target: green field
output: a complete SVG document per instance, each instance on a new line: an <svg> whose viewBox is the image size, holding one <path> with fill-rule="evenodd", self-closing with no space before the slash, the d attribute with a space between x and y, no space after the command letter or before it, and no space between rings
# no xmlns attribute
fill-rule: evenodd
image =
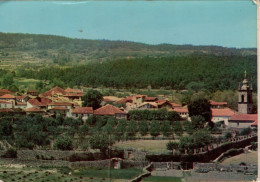
<svg viewBox="0 0 260 182"><path fill-rule="evenodd" d="M110 175L112 179L130 179L135 177L142 173L142 169L132 168L128 169L119 169L121 170L115 169L111 169L111 175ZM93 177L108 178L109 174L109 171L110 170L102 168L104 169L81 169L83 170L73 172L72 174L75 176Z"/></svg>
<svg viewBox="0 0 260 182"><path fill-rule="evenodd" d="M4 182L21 181L45 182L72 182L70 181L78 182L82 181L95 182L106 182L110 181L108 177L108 169L91 169L77 170L73 170L67 167L55 168L48 167L46 168L33 168L17 166L13 165L15 166L9 167L0 167L0 180L3 180ZM128 179L133 178L138 175L143 171L140 169L131 168L127 169L118 170L112 169L111 172L111 182L122 182Z"/></svg>
<svg viewBox="0 0 260 182"><path fill-rule="evenodd" d="M181 182L181 178L175 177L171 177L155 176L151 176L146 178L145 178L141 181L148 182Z"/></svg>

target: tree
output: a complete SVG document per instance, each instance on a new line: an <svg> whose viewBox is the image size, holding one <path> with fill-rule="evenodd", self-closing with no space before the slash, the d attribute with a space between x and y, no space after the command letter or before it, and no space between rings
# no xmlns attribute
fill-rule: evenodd
<svg viewBox="0 0 260 182"><path fill-rule="evenodd" d="M173 155L174 150L178 149L179 143L174 141L169 141L166 145L167 150L171 150L172 152Z"/></svg>
<svg viewBox="0 0 260 182"><path fill-rule="evenodd" d="M83 106L93 107L93 109L95 109L99 108L103 98L102 94L99 91L95 90L92 89L90 90L84 95L82 99L83 101Z"/></svg>
<svg viewBox="0 0 260 182"><path fill-rule="evenodd" d="M2 82L2 86L6 88L10 86L14 83L13 76L11 73L6 74L3 78Z"/></svg>
<svg viewBox="0 0 260 182"><path fill-rule="evenodd" d="M131 120L128 125L126 130L127 130L128 135L131 136L135 136L135 135L137 131L137 125L136 121L132 120Z"/></svg>
<svg viewBox="0 0 260 182"><path fill-rule="evenodd" d="M189 115L190 117L195 116L201 115L205 120L206 122L210 122L212 117L211 108L210 104L207 99L203 98L199 98L197 99L196 99L192 101L191 102L188 106Z"/></svg>
<svg viewBox="0 0 260 182"><path fill-rule="evenodd" d="M113 126L109 123L107 123L103 128L103 132L107 134L111 134L115 131L114 130Z"/></svg>
<svg viewBox="0 0 260 182"><path fill-rule="evenodd" d="M139 125L138 129L139 127L139 133L143 136L147 134L149 129L148 126L148 125L147 121L143 120L144 121L141 121L138 123Z"/></svg>
<svg viewBox="0 0 260 182"><path fill-rule="evenodd" d="M180 137L180 135L181 137L183 133L183 129L181 123L179 121L175 121L177 122L174 122L173 126L173 130L176 135Z"/></svg>
<svg viewBox="0 0 260 182"><path fill-rule="evenodd" d="M0 137L3 136L10 136L14 133L13 132L12 122L6 118L2 118L1 120L0 129Z"/></svg>
<svg viewBox="0 0 260 182"><path fill-rule="evenodd" d="M246 128L242 129L240 133L239 134L243 136L244 135L249 135L252 131L252 129L248 127L249 128Z"/></svg>
<svg viewBox="0 0 260 182"><path fill-rule="evenodd" d="M107 149L108 149L109 145L112 145L113 143L113 141L109 141L109 137L107 135L101 134L96 134L92 136L89 140L90 147L93 149L98 149L104 154L105 154Z"/></svg>
<svg viewBox="0 0 260 182"><path fill-rule="evenodd" d="M59 136L55 142L54 145L57 149L64 150L72 150L73 148L72 141L71 137L67 136Z"/></svg>
<svg viewBox="0 0 260 182"><path fill-rule="evenodd" d="M171 135L172 133L172 126L171 126L169 121L167 120L165 121L163 121L161 128L161 129L163 136L166 136L167 137Z"/></svg>
<svg viewBox="0 0 260 182"><path fill-rule="evenodd" d="M204 128L204 126L206 122L204 118L200 115L195 115L197 116L192 116L191 119L191 125L192 129L197 130L203 128Z"/></svg>
<svg viewBox="0 0 260 182"><path fill-rule="evenodd" d="M160 125L158 121L153 120L152 122L151 120L150 127L150 134L154 137L158 136L159 134L160 136Z"/></svg>

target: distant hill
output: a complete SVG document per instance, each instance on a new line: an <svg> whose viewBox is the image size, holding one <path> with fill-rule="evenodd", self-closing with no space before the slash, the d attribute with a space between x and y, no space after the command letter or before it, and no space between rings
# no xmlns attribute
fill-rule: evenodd
<svg viewBox="0 0 260 182"><path fill-rule="evenodd" d="M60 36L46 35L24 34L4 33L0 33L0 54L1 66L18 65L26 62L40 64L53 64L66 65L85 64L94 61L105 61L121 59L125 59L149 57L153 58L164 57L195 55L233 56L245 56L256 55L256 48L245 48L241 49L220 47L221 46L203 46L181 45L162 44L154 45L124 41L95 40L79 39L74 39Z"/></svg>

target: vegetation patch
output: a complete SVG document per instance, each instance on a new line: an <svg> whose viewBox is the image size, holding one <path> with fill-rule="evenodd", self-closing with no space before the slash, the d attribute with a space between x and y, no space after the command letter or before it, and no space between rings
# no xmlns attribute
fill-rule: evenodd
<svg viewBox="0 0 260 182"><path fill-rule="evenodd" d="M125 169L111 169L110 174L109 176L109 169L105 168L90 168L86 169L84 168L77 172L73 172L73 175L79 176L90 177L95 177L108 178L110 175L112 179L130 179L135 177L142 173L142 169L133 168Z"/></svg>
<svg viewBox="0 0 260 182"><path fill-rule="evenodd" d="M143 180L141 181L148 182L181 182L181 178L177 177L173 177L161 176L150 176L146 178L141 179Z"/></svg>

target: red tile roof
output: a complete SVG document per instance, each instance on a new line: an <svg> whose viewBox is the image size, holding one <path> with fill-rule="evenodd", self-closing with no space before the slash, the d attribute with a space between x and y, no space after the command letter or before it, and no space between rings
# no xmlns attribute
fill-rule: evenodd
<svg viewBox="0 0 260 182"><path fill-rule="evenodd" d="M46 105L46 106L52 102L51 100L47 98L41 97L40 100L42 104Z"/></svg>
<svg viewBox="0 0 260 182"><path fill-rule="evenodd" d="M234 111L228 108L225 108L221 109L211 109L213 118L215 115L215 117L220 116L229 116L230 117L234 115L236 113Z"/></svg>
<svg viewBox="0 0 260 182"><path fill-rule="evenodd" d="M27 102L34 106L46 106L46 105L40 102L36 99L29 99Z"/></svg>
<svg viewBox="0 0 260 182"><path fill-rule="evenodd" d="M132 102L132 97L131 96L127 96L127 97L116 102L116 103L120 104L121 103Z"/></svg>
<svg viewBox="0 0 260 182"><path fill-rule="evenodd" d="M127 114L123 111L122 111L118 108L109 104L106 105L100 108L95 110L94 113L96 115L108 115L123 114Z"/></svg>
<svg viewBox="0 0 260 182"><path fill-rule="evenodd" d="M181 113L188 113L188 111L187 107L179 107L172 109L176 112Z"/></svg>
<svg viewBox="0 0 260 182"><path fill-rule="evenodd" d="M51 96L55 94L60 95L66 95L66 91L61 88L57 86L53 88L46 92L41 95L46 96Z"/></svg>
<svg viewBox="0 0 260 182"><path fill-rule="evenodd" d="M24 110L27 112L46 112L38 107L32 107Z"/></svg>
<svg viewBox="0 0 260 182"><path fill-rule="evenodd" d="M25 95L22 95L24 96L17 96L14 98L19 99L23 99L29 96Z"/></svg>
<svg viewBox="0 0 260 182"><path fill-rule="evenodd" d="M209 101L211 105L221 105L219 106L227 105L227 102L218 102L211 100Z"/></svg>
<svg viewBox="0 0 260 182"><path fill-rule="evenodd" d="M145 101L154 101L158 99L157 97L145 97Z"/></svg>
<svg viewBox="0 0 260 182"><path fill-rule="evenodd" d="M93 108L91 107L79 107L72 110L73 115L74 114L93 114Z"/></svg>
<svg viewBox="0 0 260 182"><path fill-rule="evenodd" d="M0 99L15 99L15 97L13 95L9 94L5 94L1 96L0 95Z"/></svg>
<svg viewBox="0 0 260 182"><path fill-rule="evenodd" d="M256 122L257 124L257 114L236 114L232 116L229 120L230 121L250 121L255 123Z"/></svg>
<svg viewBox="0 0 260 182"><path fill-rule="evenodd" d="M13 110L11 109L0 109L0 112L13 112Z"/></svg>
<svg viewBox="0 0 260 182"><path fill-rule="evenodd" d="M52 106L72 106L73 104L72 103L64 102L52 102L47 105Z"/></svg>
<svg viewBox="0 0 260 182"><path fill-rule="evenodd" d="M175 103L171 103L172 107L183 107L180 105Z"/></svg>

